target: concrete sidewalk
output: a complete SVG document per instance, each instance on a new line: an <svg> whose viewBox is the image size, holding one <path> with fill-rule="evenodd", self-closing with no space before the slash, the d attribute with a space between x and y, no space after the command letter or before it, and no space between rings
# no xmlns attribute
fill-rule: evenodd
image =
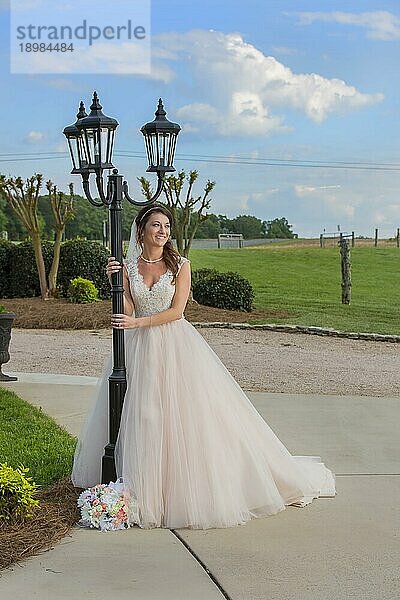
<svg viewBox="0 0 400 600"><path fill-rule="evenodd" d="M103 533L77 528L52 550L0 573L0 598L51 600L55 599L116 597L120 600L211 600L225 598L236 600L394 600L400 597L398 566L400 553L397 541L400 521L397 505L400 498L400 441L397 433L400 410L400 398L384 398L248 393L250 399L288 449L296 455L318 455L336 473L338 495L332 499L318 499L306 508L291 507L276 516L254 520L237 528L201 530L142 530L136 527L124 532ZM17 374L20 381L3 385L44 410L76 436L87 409L97 379L57 375Z"/></svg>

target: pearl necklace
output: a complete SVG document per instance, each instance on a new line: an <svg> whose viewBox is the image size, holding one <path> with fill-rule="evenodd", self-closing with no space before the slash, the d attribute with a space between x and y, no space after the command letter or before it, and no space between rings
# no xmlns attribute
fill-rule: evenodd
<svg viewBox="0 0 400 600"><path fill-rule="evenodd" d="M140 258L147 263L156 263L162 261L164 257L163 256L160 258L155 260L151 260L144 258L142 254L141 253Z"/></svg>

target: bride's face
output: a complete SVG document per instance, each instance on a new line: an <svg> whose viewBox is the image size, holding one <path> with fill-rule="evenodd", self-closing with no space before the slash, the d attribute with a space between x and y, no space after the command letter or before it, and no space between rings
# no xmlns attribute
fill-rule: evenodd
<svg viewBox="0 0 400 600"><path fill-rule="evenodd" d="M143 242L152 246L163 247L170 236L170 225L169 218L162 213L156 213L151 214L145 226L144 233Z"/></svg>

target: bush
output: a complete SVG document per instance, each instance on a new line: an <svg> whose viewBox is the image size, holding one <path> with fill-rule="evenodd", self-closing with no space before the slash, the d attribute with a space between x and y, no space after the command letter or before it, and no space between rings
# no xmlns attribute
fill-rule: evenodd
<svg viewBox="0 0 400 600"><path fill-rule="evenodd" d="M219 272L215 269L211 268L202 268L192 271L191 277L192 287L199 281L210 275L216 274Z"/></svg>
<svg viewBox="0 0 400 600"><path fill-rule="evenodd" d="M94 241L88 241L80 239L67 240L61 247L58 277L58 286L63 296L67 297L70 281L75 278L81 277L92 281L99 293L99 297L108 299L110 296L110 285L105 270L106 265L109 254L108 250L99 243Z"/></svg>
<svg viewBox="0 0 400 600"><path fill-rule="evenodd" d="M11 269L11 264L12 243L5 240L0 240L0 298L7 297L6 295L9 288L10 277Z"/></svg>
<svg viewBox="0 0 400 600"><path fill-rule="evenodd" d="M12 264L12 268L10 274L9 285L3 297L13 298L14 297L31 297L40 296L40 285L33 246L31 240L26 240L18 244L12 244L11 258ZM42 243L42 249L46 272L48 273L52 264L54 242L44 240Z"/></svg>
<svg viewBox="0 0 400 600"><path fill-rule="evenodd" d="M32 478L27 476L29 469L21 466L15 469L7 465L7 462L0 465L0 519L8 520L11 516L28 517L32 517L34 507L39 506L39 502L34 497L37 487Z"/></svg>
<svg viewBox="0 0 400 600"><path fill-rule="evenodd" d="M193 298L201 304L209 306L231 310L239 310L249 312L252 310L252 305L254 298L254 291L249 281L245 278L234 272L215 272L198 279L193 285Z"/></svg>
<svg viewBox="0 0 400 600"><path fill-rule="evenodd" d="M35 258L34 252L31 240L25 240L24 242L17 244L4 241L0 242L0 298L29 297L40 295L40 287ZM43 256L46 269L49 270L51 265L53 254L53 242L44 241L42 246L43 250Z"/></svg>
<svg viewBox="0 0 400 600"><path fill-rule="evenodd" d="M109 253L100 243L77 239L64 242L61 246L57 285L62 295L66 297L71 279L78 277L90 279L98 289L100 298L110 298L110 286L105 271L107 260ZM29 297L40 296L40 287L34 252L31 240L27 240L19 244L12 243L0 240L0 298ZM53 258L54 242L42 240L43 255L47 276L49 273Z"/></svg>
<svg viewBox="0 0 400 600"><path fill-rule="evenodd" d="M68 298L71 302L84 304L91 303L99 301L98 295L98 291L93 282L87 279L81 278L83 277L79 277L71 280L68 290Z"/></svg>

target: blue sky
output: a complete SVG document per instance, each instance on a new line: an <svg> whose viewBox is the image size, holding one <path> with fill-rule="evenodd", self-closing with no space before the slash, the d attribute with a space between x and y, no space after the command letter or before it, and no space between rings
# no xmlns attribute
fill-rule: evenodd
<svg viewBox="0 0 400 600"><path fill-rule="evenodd" d="M136 178L144 173L146 166L140 125L152 119L158 97L163 97L169 118L182 124L175 164L178 169L198 168L200 186L209 178L217 182L210 211L229 215L252 214L264 220L285 216L300 236L317 236L321 231L352 230L361 235L372 235L376 226L384 236L391 236L400 225L400 79L398 66L400 57L400 10L398 1L299 1L249 0L244 3L229 1L152 0L151 7L152 68L150 75L57 74L10 75L9 36L10 13L7 2L0 0L0 49L2 134L0 138L0 172L26 177L38 171L64 189L72 179L80 192L80 179L69 175L71 167L61 129L74 121L79 100L83 99L88 107L93 89L98 91L105 113L119 120L114 163L137 191ZM117 151L135 153L135 157L120 156Z"/></svg>

